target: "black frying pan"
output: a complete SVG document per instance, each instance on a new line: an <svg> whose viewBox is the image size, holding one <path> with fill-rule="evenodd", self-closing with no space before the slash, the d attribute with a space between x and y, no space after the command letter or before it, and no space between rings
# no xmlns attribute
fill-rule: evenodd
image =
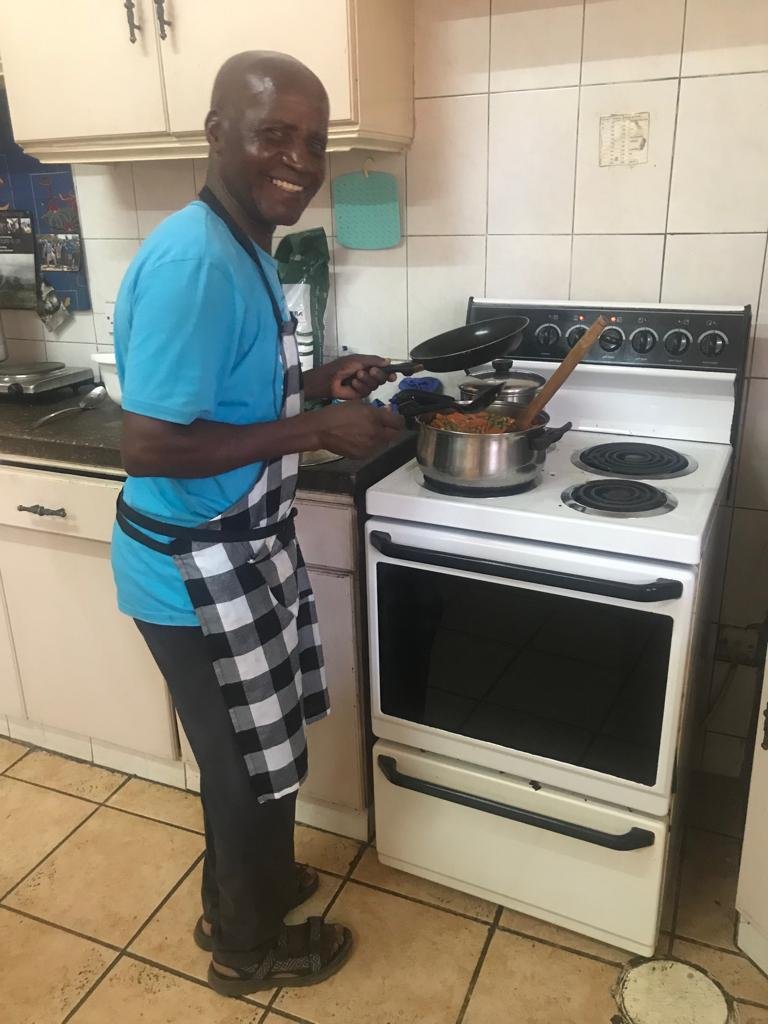
<svg viewBox="0 0 768 1024"><path fill-rule="evenodd" d="M522 341L522 334L530 320L521 316L509 316L489 319L462 326L443 333L419 344L411 352L412 359L406 362L390 364L382 368L388 373L399 373L410 374L421 369L433 372L454 371L478 366L515 351ZM343 383L350 383L353 378L349 377Z"/></svg>

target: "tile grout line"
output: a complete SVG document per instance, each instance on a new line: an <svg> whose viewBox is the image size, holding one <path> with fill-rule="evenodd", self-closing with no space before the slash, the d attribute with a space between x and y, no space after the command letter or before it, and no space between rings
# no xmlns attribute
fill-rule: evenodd
<svg viewBox="0 0 768 1024"><path fill-rule="evenodd" d="M0 905L0 910L10 914L14 914L56 930L118 953L122 952L121 947L64 925L41 917L19 908Z"/></svg>
<svg viewBox="0 0 768 1024"><path fill-rule="evenodd" d="M615 947L619 953L624 953L625 957L621 960L614 960L570 946L536 935L528 933L524 931L499 924L496 930L502 933L516 936L581 958L615 967L621 967L625 961L637 955L628 950L623 950L619 947ZM590 939L589 935L584 937ZM591 940L597 942L601 940Z"/></svg>
<svg viewBox="0 0 768 1024"><path fill-rule="evenodd" d="M468 988L458 1015L456 1019L456 1024L463 1024L464 1019L485 961L487 954L494 936L496 934L503 910L502 906L498 905L495 912L493 920L488 928L488 932L469 983Z"/></svg>
<svg viewBox="0 0 768 1024"><path fill-rule="evenodd" d="M123 953L128 952L129 948L138 938L149 924L163 908L197 867L203 860L205 855L204 849L200 854L195 857L189 867L183 872L181 876L149 914L137 930L121 949Z"/></svg>
<svg viewBox="0 0 768 1024"><path fill-rule="evenodd" d="M573 177L573 187L570 234L569 272L568 277L568 298L572 297L573 283L574 257L575 241L575 222L577 199L578 171L578 160L581 126L581 108L585 36L586 28L586 0L583 0L581 16L582 17L578 81L577 90L577 101Z"/></svg>
<svg viewBox="0 0 768 1024"><path fill-rule="evenodd" d="M679 121L679 112L682 87L682 71L687 21L687 8L688 0L684 0L683 9L683 21L681 37L677 82L677 89L670 158L665 224L663 236L662 254L659 281L659 302L662 303L669 231L669 227L676 146Z"/></svg>
<svg viewBox="0 0 768 1024"><path fill-rule="evenodd" d="M489 219L490 215L490 145L491 123L491 60L493 33L493 0L488 0L488 31L487 104L486 135L486 190L485 213L484 259L483 282L483 296L487 296L488 268Z"/></svg>
<svg viewBox="0 0 768 1024"><path fill-rule="evenodd" d="M363 880L352 877L346 880L358 886L405 900L416 905L434 909L461 919L487 926L491 923L488 919L471 915L422 899Z"/></svg>

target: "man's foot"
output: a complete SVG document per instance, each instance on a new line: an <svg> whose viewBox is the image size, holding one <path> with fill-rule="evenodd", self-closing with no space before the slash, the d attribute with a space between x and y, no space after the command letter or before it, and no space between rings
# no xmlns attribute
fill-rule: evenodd
<svg viewBox="0 0 768 1024"><path fill-rule="evenodd" d="M275 944L254 954L254 962L246 967L231 967L212 961L208 973L209 985L221 995L240 996L275 987L298 987L312 985L329 978L339 970L349 957L353 944L352 933L342 925L326 924L320 917L312 917L304 924L296 926L283 926Z"/></svg>
<svg viewBox="0 0 768 1024"><path fill-rule="evenodd" d="M319 875L311 866L296 863L295 867L297 878L297 895L295 901L288 908L292 910L300 906L310 898L317 890L319 886ZM193 935L195 943L206 952L211 952L213 948L213 924L201 916L196 923Z"/></svg>

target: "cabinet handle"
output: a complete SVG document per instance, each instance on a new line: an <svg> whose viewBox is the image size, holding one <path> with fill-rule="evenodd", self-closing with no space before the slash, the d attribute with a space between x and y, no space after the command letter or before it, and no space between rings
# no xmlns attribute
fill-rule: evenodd
<svg viewBox="0 0 768 1024"><path fill-rule="evenodd" d="M167 37L166 26L170 27L173 24L165 18L165 0L154 0L155 5L160 37L164 41Z"/></svg>
<svg viewBox="0 0 768 1024"><path fill-rule="evenodd" d="M137 40L136 31L141 31L141 27L136 23L134 14L135 4L134 0L124 0L124 6L126 10L126 14L129 30L129 38L131 43L135 44Z"/></svg>
<svg viewBox="0 0 768 1024"><path fill-rule="evenodd" d="M67 513L65 508L54 509L50 509L38 504L30 506L21 505L17 506L17 511L24 512L43 517L50 516L66 518Z"/></svg>

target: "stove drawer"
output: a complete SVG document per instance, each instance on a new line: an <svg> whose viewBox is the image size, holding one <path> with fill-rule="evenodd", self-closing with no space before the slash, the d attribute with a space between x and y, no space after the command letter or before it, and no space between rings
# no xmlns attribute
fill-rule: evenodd
<svg viewBox="0 0 768 1024"><path fill-rule="evenodd" d="M667 845L667 822L543 788L535 790L521 781L379 740L373 749L377 848L383 863L476 895L642 955L652 955L657 939Z"/></svg>
<svg viewBox="0 0 768 1024"><path fill-rule="evenodd" d="M112 534L117 496L121 488L121 481L111 481L36 470L0 468L0 524L109 542Z"/></svg>

